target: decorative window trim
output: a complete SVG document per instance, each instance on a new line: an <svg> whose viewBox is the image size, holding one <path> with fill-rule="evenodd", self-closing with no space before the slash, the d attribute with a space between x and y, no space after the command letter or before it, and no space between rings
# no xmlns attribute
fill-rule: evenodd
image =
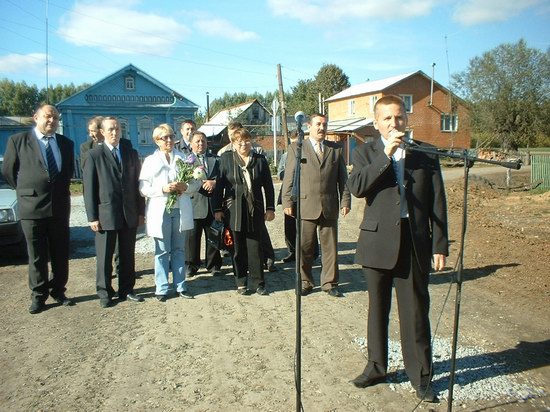
<svg viewBox="0 0 550 412"><path fill-rule="evenodd" d="M134 76L125 76L124 79L124 86L125 90L130 91L135 91L135 80Z"/></svg>

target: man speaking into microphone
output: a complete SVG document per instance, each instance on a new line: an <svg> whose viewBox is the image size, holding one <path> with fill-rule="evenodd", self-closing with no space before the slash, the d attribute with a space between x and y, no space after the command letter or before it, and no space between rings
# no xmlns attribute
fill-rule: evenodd
<svg viewBox="0 0 550 412"><path fill-rule="evenodd" d="M374 107L374 126L380 133L380 138L360 146L353 152L353 169L348 180L349 191L356 197L367 199L357 244L355 261L362 266L367 279L369 299L367 341L368 339L368 362L363 373L351 382L357 387L363 388L385 381L388 359L388 327L393 285L395 286L399 311L400 334L405 370L418 397L428 402L437 402L437 397L431 388L432 366L431 335L429 317L429 275L432 266L437 271L443 269L448 251L447 215L444 187L438 158L421 152L405 150L404 138L407 126L407 114L403 100L397 96L388 95L378 99ZM419 142L418 147L428 146Z"/></svg>
<svg viewBox="0 0 550 412"><path fill-rule="evenodd" d="M317 230L319 233L322 256L322 268L320 278L321 289L332 297L342 297L341 293L338 289L339 274L337 258L337 233L339 211L344 217L349 213L351 204L349 192L346 187L347 173L342 147L334 142L325 140L327 129L327 119L324 114L316 113L310 116L308 124L309 136L303 143L299 195L301 216L301 244L296 246L301 251L300 272L302 277L301 294L306 295L312 292L315 284L312 274L312 266L317 240ZM295 217L294 202L292 197L296 159L297 143L292 143L288 149L282 193L284 213ZM297 123L301 125L304 113L298 112L296 116Z"/></svg>

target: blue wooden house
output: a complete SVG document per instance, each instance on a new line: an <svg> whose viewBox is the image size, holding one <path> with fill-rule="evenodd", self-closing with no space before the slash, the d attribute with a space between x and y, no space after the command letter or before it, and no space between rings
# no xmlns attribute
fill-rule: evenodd
<svg viewBox="0 0 550 412"><path fill-rule="evenodd" d="M152 140L153 129L161 123L169 123L180 136L180 126L184 119L194 119L199 106L163 84L131 64L125 67L100 81L58 103L57 107L61 114L61 123L60 132L72 139L75 143L75 155L79 156L79 145L88 139L87 130L87 121L94 116L114 116L118 118L121 130L122 138L129 139L141 156L145 156L153 152L157 147Z"/></svg>

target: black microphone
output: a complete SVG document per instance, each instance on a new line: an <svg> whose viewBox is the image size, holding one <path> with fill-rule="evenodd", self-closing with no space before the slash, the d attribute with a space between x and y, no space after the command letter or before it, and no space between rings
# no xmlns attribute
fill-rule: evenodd
<svg viewBox="0 0 550 412"><path fill-rule="evenodd" d="M297 129L298 131L301 130L303 124L304 118L305 120L305 115L303 111L297 111L294 117L297 124Z"/></svg>

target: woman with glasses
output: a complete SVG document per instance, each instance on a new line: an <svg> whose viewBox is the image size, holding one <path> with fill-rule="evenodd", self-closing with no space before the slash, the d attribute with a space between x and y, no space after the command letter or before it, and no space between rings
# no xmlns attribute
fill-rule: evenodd
<svg viewBox="0 0 550 412"><path fill-rule="evenodd" d="M234 243L233 265L239 294L247 294L248 290L255 290L260 295L267 295L265 284L263 268L263 256L261 245L263 221L271 221L275 218L274 188L268 163L264 156L256 153L252 150L252 138L249 132L242 127L233 132L234 151L230 151L223 153L220 159L220 172L217 184L214 191L212 202L216 220L221 221L225 219L233 233ZM246 279L250 274L250 284ZM266 203L264 207L264 194Z"/></svg>
<svg viewBox="0 0 550 412"><path fill-rule="evenodd" d="M156 151L145 159L141 168L140 181L140 193L148 199L146 210L146 231L148 235L154 238L155 247L154 268L155 272L156 296L161 303L166 301L169 288L169 271L172 270L174 288L181 298L193 299L193 295L188 291L185 281L185 248L188 231L193 228L193 220L192 203L188 194L196 192L200 189L202 182L197 180L192 180L188 183L176 181L177 170L176 160L180 159L185 160L187 155L173 148L177 137L169 124L161 124L153 130L153 140L158 147ZM179 195L173 207L167 210L166 206L169 194L174 192Z"/></svg>

